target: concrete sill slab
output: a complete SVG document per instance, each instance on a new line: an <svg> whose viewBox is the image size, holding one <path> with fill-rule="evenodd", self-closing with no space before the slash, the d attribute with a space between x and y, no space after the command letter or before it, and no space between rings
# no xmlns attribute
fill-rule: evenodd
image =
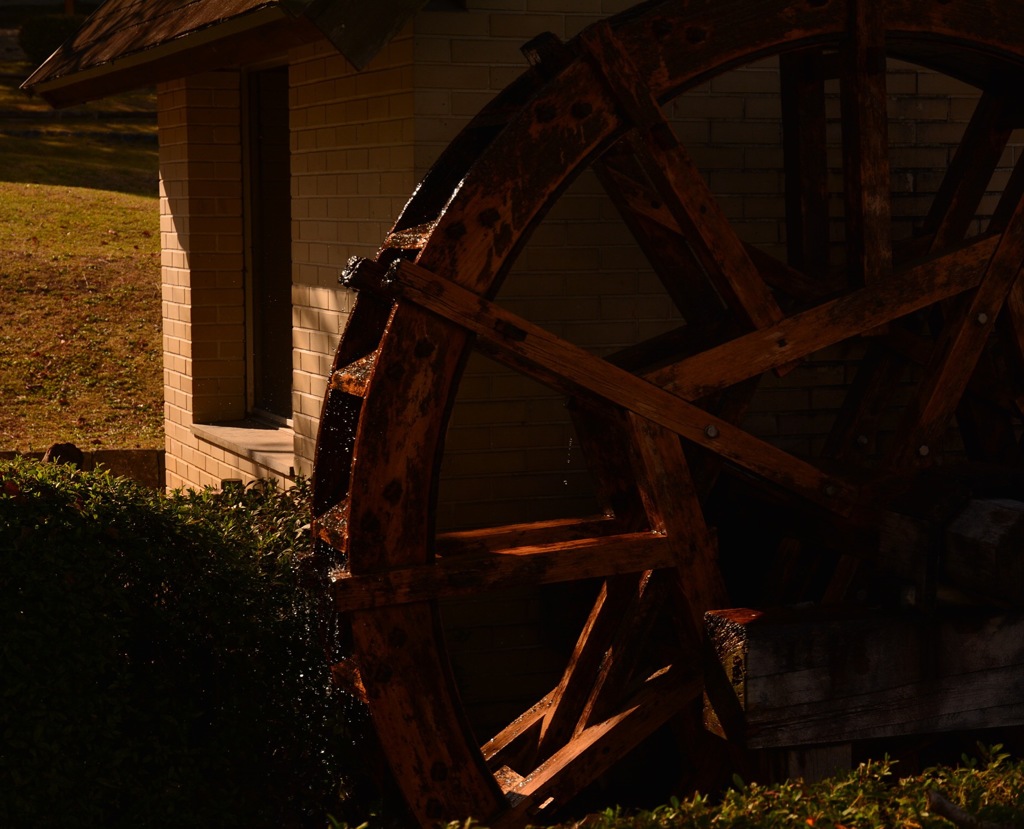
<svg viewBox="0 0 1024 829"><path fill-rule="evenodd" d="M294 477L294 434L292 429L254 419L208 424L193 424L192 431L196 437L290 478Z"/></svg>

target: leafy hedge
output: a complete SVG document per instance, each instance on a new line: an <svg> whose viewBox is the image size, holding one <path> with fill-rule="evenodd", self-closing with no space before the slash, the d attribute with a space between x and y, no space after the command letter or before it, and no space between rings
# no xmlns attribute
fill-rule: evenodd
<svg viewBox="0 0 1024 829"><path fill-rule="evenodd" d="M797 780L769 786L738 783L719 799L698 795L685 802L676 801L654 810L628 814L616 809L590 816L572 828L601 829L791 829L796 826L817 829L949 829L954 826L966 829L1019 829L1024 826L1024 762L1012 759L1000 744L989 748L979 746L980 760L964 756L960 767L935 766L914 777L898 778L889 759L864 763L850 773L809 785Z"/></svg>
<svg viewBox="0 0 1024 829"><path fill-rule="evenodd" d="M345 707L331 696L328 672L316 634L316 601L301 589L294 574L295 553L307 546L309 488L303 483L282 494L270 485L164 496L104 473L83 473L66 466L18 460L0 466L0 827L323 827L327 811L338 813L344 771L359 768L352 743L360 714L353 709L354 726L337 713Z"/></svg>
<svg viewBox="0 0 1024 829"><path fill-rule="evenodd" d="M395 798L382 800L373 746L362 709L332 692L317 632L319 599L300 587L294 564L308 543L309 486L303 481L285 493L266 485L161 495L105 473L80 473L65 465L0 460L0 826L21 829L232 827L303 827L396 825L402 818ZM1024 767L996 746L957 768L941 767L898 781L888 761L864 764L849 776L806 786L798 781L771 786L741 785L717 798L700 796L647 812L610 811L584 819L587 829L780 829L793 826L937 829L951 826L928 792L939 792L958 809L961 826L1024 827Z"/></svg>

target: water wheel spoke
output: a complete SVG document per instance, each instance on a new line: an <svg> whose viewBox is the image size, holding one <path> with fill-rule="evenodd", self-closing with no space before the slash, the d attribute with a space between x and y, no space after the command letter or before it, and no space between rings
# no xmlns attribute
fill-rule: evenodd
<svg viewBox="0 0 1024 829"><path fill-rule="evenodd" d="M650 183L635 155L625 149L621 141L594 165L598 178L680 311L691 317L712 314L722 307L717 294L704 277L704 270L695 259L688 241L669 207ZM789 266L753 245L741 243L746 254L766 284L799 302L809 302L820 299L828 288L793 267Z"/></svg>
<svg viewBox="0 0 1024 829"><path fill-rule="evenodd" d="M477 347L492 358L569 395L595 396L641 415L714 452L758 476L774 482L832 510L847 513L856 497L853 488L787 453L639 377L622 370L576 346L411 262L400 262L394 270L390 290L477 335ZM348 283L378 289L384 276L373 262L365 262L349 270Z"/></svg>
<svg viewBox="0 0 1024 829"><path fill-rule="evenodd" d="M705 407L712 411L721 419L732 424L740 424L752 405L761 379L758 375L729 388L708 401ZM707 451L691 451L691 474L697 489L703 499L705 493L710 492L723 468L722 458Z"/></svg>
<svg viewBox="0 0 1024 829"><path fill-rule="evenodd" d="M758 269L765 283L775 290L784 294L799 305L809 305L820 301L833 292L828 283L813 276L809 276L805 272L783 262L754 245L746 244L745 249L751 260Z"/></svg>
<svg viewBox="0 0 1024 829"><path fill-rule="evenodd" d="M634 480L628 457L622 450L627 431L626 414L621 408L596 401L570 398L567 408L574 426L574 431L594 483L599 504L605 515L614 516L615 525L630 531L649 529L640 495Z"/></svg>
<svg viewBox="0 0 1024 829"><path fill-rule="evenodd" d="M1017 440L1014 420L1011 410L1007 407L995 404L992 400L967 393L956 408L956 419L968 458L990 463L998 463L1016 455Z"/></svg>
<svg viewBox="0 0 1024 829"><path fill-rule="evenodd" d="M948 254L909 268L887 281L870 285L792 316L763 330L754 331L703 352L647 374L648 380L687 399L697 399L907 315L976 286L998 242L996 238L986 237Z"/></svg>
<svg viewBox="0 0 1024 829"><path fill-rule="evenodd" d="M849 5L848 39L842 52L842 71L840 80L846 239L847 258L852 282L858 285L885 279L892 269L890 181L885 50L885 5L874 0L853 0Z"/></svg>
<svg viewBox="0 0 1024 829"><path fill-rule="evenodd" d="M678 310L686 317L694 318L722 311L721 301L705 277L703 270L680 231L671 213L646 181L637 160L621 141L594 165L594 172Z"/></svg>
<svg viewBox="0 0 1024 829"><path fill-rule="evenodd" d="M779 62L784 151L787 249L789 265L823 281L828 275L830 241L828 175L825 100L825 58L821 49L817 48L781 55Z"/></svg>
<svg viewBox="0 0 1024 829"><path fill-rule="evenodd" d="M1002 232L1007 226L1016 209L1017 205L1024 196L1024 157L1018 157L1007 183L1000 197L989 224L989 233Z"/></svg>
<svg viewBox="0 0 1024 829"><path fill-rule="evenodd" d="M631 432L630 446L634 456L633 463L651 528L666 535L676 553L676 571L685 591L694 631L699 636L704 612L727 604L727 594L718 569L716 545L705 520L698 493L679 439L675 433L649 420L631 413L629 417Z"/></svg>
<svg viewBox="0 0 1024 829"><path fill-rule="evenodd" d="M492 825L500 828L520 825L526 817L540 818L568 802L572 797L603 774L620 758L626 754L656 729L698 698L702 689L702 682L675 666L661 670L649 678L622 710L605 720L586 728L529 774L517 780L518 785L507 792L514 805Z"/></svg>
<svg viewBox="0 0 1024 829"><path fill-rule="evenodd" d="M466 553L436 560L432 564L416 565L362 575L345 572L336 574L331 590L335 609L346 611L413 603L536 584L548 584L609 576L675 566L675 554L672 546L664 536L649 532L637 532L484 552Z"/></svg>
<svg viewBox="0 0 1024 829"><path fill-rule="evenodd" d="M1008 411L1014 409L1018 397L1014 390L1017 385L1013 379L1013 369L1008 362L1011 338L1008 332L1009 326L1004 315L997 320L995 331L985 348L967 384L966 393L972 398ZM907 364L912 363L923 367L927 366L933 355L934 341L928 337L903 328L895 328L878 339L880 345L887 349L891 355Z"/></svg>
<svg viewBox="0 0 1024 829"><path fill-rule="evenodd" d="M643 574L640 590L633 593L638 598L626 612L621 623L614 628L614 635L580 712L572 734L573 739L590 727L613 715L621 706L646 659L653 657L643 645L649 644L660 614L664 612L669 599L671 571L656 571ZM675 663L681 664L681 653L675 652L670 655ZM693 634L699 631L687 630L687 643L694 641ZM678 599L682 594L675 590L673 597Z"/></svg>
<svg viewBox="0 0 1024 829"><path fill-rule="evenodd" d="M350 615L351 630L358 653L358 668L373 715L374 726L383 741L399 741L404 747L403 760L420 781L443 780L471 813L490 815L506 807L501 791L466 731L464 719L452 695L441 692L446 669L445 655L436 649L433 636L437 609L426 603L401 607L379 608L371 612L357 612ZM406 793L410 807L432 821L444 818L444 808L429 785L421 785L416 794ZM403 738L410 722L429 723L437 735L459 735L464 738L411 743ZM416 683L392 681L393 677L416 676Z"/></svg>
<svg viewBox="0 0 1024 829"><path fill-rule="evenodd" d="M781 319L782 313L763 279L693 161L678 140L655 99L623 46L607 26L595 26L583 35L584 44L612 95L636 127L636 136L632 143L638 161L690 244L694 254L729 306L758 328Z"/></svg>
<svg viewBox="0 0 1024 829"><path fill-rule="evenodd" d="M627 414L631 462L649 527L667 537L676 556L674 576L686 588L675 595L681 606L675 610L685 616L686 638L691 643L699 641L704 611L727 604L725 590L717 565L717 550L706 523L677 434L631 413ZM555 696L555 703L547 714L541 740L541 750L562 745L570 735L580 733L597 716L603 715L618 701L639 660L647 629L658 609L658 588L650 582L660 577L646 573L636 578L606 581Z"/></svg>
<svg viewBox="0 0 1024 829"><path fill-rule="evenodd" d="M537 753L533 761L546 759L563 747L577 730L585 709L602 672L602 666L619 655L611 652L612 644L624 626L632 632L634 619L643 602L651 574L647 572L607 580L603 583L561 678L553 693L551 704L545 712L540 729Z"/></svg>
<svg viewBox="0 0 1024 829"><path fill-rule="evenodd" d="M725 590L716 566L717 554L694 489L678 435L629 412L617 418L603 411L599 423L606 428L593 430L607 446L609 437L624 430L632 476L619 465L600 464L601 470L636 482L634 486L618 485L614 493L620 496L621 519L632 525L644 523L669 541L675 556L675 578L686 585L686 592L678 591L677 598L683 606L676 610L686 615L687 637L691 643L699 640L704 611L724 604ZM547 757L567 741L620 703L623 692L638 663L659 605L657 577L649 572L605 581L542 722L538 742L538 757ZM634 491L638 492L642 505L637 506ZM591 419L585 432L594 427Z"/></svg>
<svg viewBox="0 0 1024 829"><path fill-rule="evenodd" d="M962 303L956 316L947 323L941 334L916 395L898 430L891 457L892 463L905 465L916 458L926 457L942 434L961 397L993 328L1007 296L1018 277L1024 257L1024 200L1022 200L1002 235L976 289L967 302Z"/></svg>
<svg viewBox="0 0 1024 829"><path fill-rule="evenodd" d="M689 643L699 641L704 611L727 604L726 594L717 565L717 551L704 517L677 434L632 413L626 414L631 461L649 527L668 538L676 555L675 578L687 588L676 595L683 605L676 610L685 615ZM638 581L620 580L606 583L561 684L541 745L562 744L570 734L578 734L617 703L637 664L648 627L652 622L659 603L649 595L658 592L651 584L652 574L643 574ZM600 669L594 676L594 667L600 656ZM609 626L607 619L619 619ZM580 708L581 691L585 700Z"/></svg>
<svg viewBox="0 0 1024 829"><path fill-rule="evenodd" d="M478 529L454 531L439 534L435 540L435 554L444 557L452 557L474 553L482 553L505 549L553 544L611 535L622 530L610 514L589 518L571 518L503 525Z"/></svg>
<svg viewBox="0 0 1024 829"><path fill-rule="evenodd" d="M964 393L955 410L955 421L969 459L988 464L1005 465L1017 455L1017 421L1020 415L1019 392L1013 380L1019 376L1015 358L1016 342L1013 330L1012 313L1004 312L995 320L995 327L979 356ZM1005 304L1007 309L1017 287L1016 279Z"/></svg>
<svg viewBox="0 0 1024 829"><path fill-rule="evenodd" d="M550 692L507 726L481 746L481 754L490 769L495 772L503 768L511 769L526 768L530 761L537 756L540 731L546 714L554 701L557 688ZM503 785L503 790L508 790L511 786Z"/></svg>
<svg viewBox="0 0 1024 829"><path fill-rule="evenodd" d="M994 171L1012 134L1015 117L1019 117L1019 105L1007 94L986 90L980 99L941 183L923 227L925 234L931 237L931 251L940 250L957 243L966 235Z"/></svg>
<svg viewBox="0 0 1024 829"><path fill-rule="evenodd" d="M926 366L931 358L934 344L932 340L903 326L893 326L884 335L872 337L823 450L824 456L845 460L863 457L876 450L875 436L882 422L886 403L905 378L909 365ZM1005 344L1013 338L1008 321L1000 316L999 322L1003 347L998 355L991 355L992 370L983 372L981 363L971 376L958 412L958 419L976 424L981 417L992 427L996 424L996 411L1002 411L1008 419L1015 404L1004 391L1013 388L1012 372L1003 366L996 372L996 365L1006 361ZM995 437L994 433L982 435L982 428L973 428L980 441L987 443ZM972 415L970 411L975 405L985 408ZM994 460L1007 454L988 453Z"/></svg>
<svg viewBox="0 0 1024 829"><path fill-rule="evenodd" d="M855 0L851 5L848 40L841 54L840 84L843 138L843 160L847 269L852 286L870 286L886 278L893 268L884 17L883 4ZM786 218L790 229L816 234L809 241L818 265L827 267L828 223L827 161L824 143L824 66L820 52L797 53L781 63L784 106L786 99L786 84L792 87L790 109L793 138L786 136ZM865 452L882 404L893 391L892 380L902 375L902 363L878 347L870 346L824 446L824 455L845 459ZM793 217L801 210L812 212L814 225L793 227ZM801 197L790 193L791 182Z"/></svg>

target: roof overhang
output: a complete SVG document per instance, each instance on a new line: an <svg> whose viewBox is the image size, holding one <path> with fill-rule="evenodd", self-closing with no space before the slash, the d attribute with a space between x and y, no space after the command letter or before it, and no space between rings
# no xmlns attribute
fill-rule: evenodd
<svg viewBox="0 0 1024 829"><path fill-rule="evenodd" d="M326 36L355 67L362 68L427 0L254 0L108 0L89 17L77 33L49 57L24 83L22 87L41 95L54 107L68 106L200 72L259 63L286 53L289 48Z"/></svg>

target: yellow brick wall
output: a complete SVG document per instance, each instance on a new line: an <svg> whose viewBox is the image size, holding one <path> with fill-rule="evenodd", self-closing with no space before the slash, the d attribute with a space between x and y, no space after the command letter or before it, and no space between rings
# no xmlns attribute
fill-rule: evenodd
<svg viewBox="0 0 1024 829"><path fill-rule="evenodd" d="M363 71L356 73L342 56L325 43L295 52L291 58L293 258L293 404L297 471L309 475L327 374L353 299L350 293L338 285L338 277L351 255L372 256L414 187L413 156L412 38L408 31L395 38Z"/></svg>
<svg viewBox="0 0 1024 829"><path fill-rule="evenodd" d="M238 72L215 72L163 84L158 91L160 150L160 191L163 291L166 477L168 488L218 486L223 479L276 477L272 471L194 436L193 423L236 420L245 416L245 359L243 208L240 121L240 80Z"/></svg>

